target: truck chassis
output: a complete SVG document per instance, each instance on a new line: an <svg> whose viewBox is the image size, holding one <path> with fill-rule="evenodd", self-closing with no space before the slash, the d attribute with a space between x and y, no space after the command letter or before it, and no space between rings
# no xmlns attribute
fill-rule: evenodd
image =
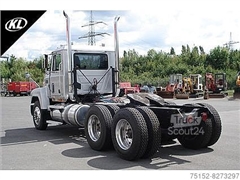
<svg viewBox="0 0 240 180"><path fill-rule="evenodd" d="M75 104L80 109L72 113L66 113L66 107L64 111L58 109L61 118L62 116L61 123L68 124L84 128L87 141L91 148L98 151L107 150L113 146L119 156L124 159L129 160L135 160L141 158L148 158L154 155L160 148L162 142L177 138L180 143L186 148L195 149L205 148L214 144L218 141L221 133L221 120L219 114L211 105L198 103L194 104L177 105L171 102L167 101L156 95L145 93L141 93L137 94L130 94L126 97L129 102L111 103L105 101L110 99L104 99L100 102L85 104ZM48 121L53 120L51 114L55 110L47 111L40 108L39 101L35 99L31 105L31 111L36 129L43 130L47 129ZM73 121L73 116L84 116L84 123L79 122L77 118ZM201 129L201 132L196 131ZM70 105L74 107L74 104Z"/></svg>
<svg viewBox="0 0 240 180"><path fill-rule="evenodd" d="M114 23L115 50L100 49L94 50L88 48L87 50L72 48L70 37L69 18L67 14L63 12L66 19L67 43L67 48L59 49L45 56L44 66L46 73L44 80L44 87L34 89L31 93L31 99L30 110L35 128L39 130L46 130L50 121L55 121L76 126L84 129L85 135L89 146L94 150L101 151L113 147L121 158L132 161L141 158L148 158L154 155L160 148L163 141L177 139L185 148L196 149L205 148L216 143L220 137L222 128L220 116L214 107L208 104L202 103L178 105L170 101L166 101L158 95L146 93L142 93L126 94L128 95L120 98L119 85L119 50L118 45L117 22L120 18L115 16ZM50 68L48 62L49 57L51 61Z"/></svg>

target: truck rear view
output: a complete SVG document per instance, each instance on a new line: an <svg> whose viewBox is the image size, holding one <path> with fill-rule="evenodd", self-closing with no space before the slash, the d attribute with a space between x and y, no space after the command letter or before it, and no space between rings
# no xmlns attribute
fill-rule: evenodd
<svg viewBox="0 0 240 180"><path fill-rule="evenodd" d="M70 19L64 11L66 22L67 44L67 48L58 49L45 57L46 70L45 83L45 87L34 89L31 93L31 102L30 107L34 125L37 130L46 130L48 125L51 121L55 121L83 128L89 145L94 150L99 151L108 149L113 146L119 156L124 159L129 160L136 160L140 158L148 158L153 156L159 149L163 140L177 139L184 147L194 149L206 148L216 143L220 137L222 128L220 116L212 106L198 103L194 104L177 105L174 103L166 101L158 95L146 93L141 93L129 94L123 97L118 97L119 87L119 50L118 43L117 24L119 17L114 17L114 40L115 48L111 50L102 47L96 49L88 47L79 49L71 45L70 26Z"/></svg>

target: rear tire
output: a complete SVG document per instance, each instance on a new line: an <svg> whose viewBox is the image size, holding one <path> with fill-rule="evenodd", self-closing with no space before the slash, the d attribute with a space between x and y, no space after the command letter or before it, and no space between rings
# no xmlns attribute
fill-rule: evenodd
<svg viewBox="0 0 240 180"><path fill-rule="evenodd" d="M133 108L123 108L125 109L120 109L115 115L113 119L113 125L112 123L111 133L113 145L116 151L121 158L132 161L142 157L146 151L148 144L148 132L147 125L144 118L141 113L137 110Z"/></svg>
<svg viewBox="0 0 240 180"><path fill-rule="evenodd" d="M86 115L86 119L85 130L86 136L89 146L93 149L98 151L105 150L111 147L112 144L111 139L111 131L112 117L110 112L106 106L102 105L95 105L90 107Z"/></svg>
<svg viewBox="0 0 240 180"><path fill-rule="evenodd" d="M206 148L209 144L210 140L212 136L212 130L213 132L212 123L211 119L208 118L208 119L204 121L202 119L200 125L194 127L196 131L193 132L197 134L193 134L183 135L177 137L178 140L182 145L183 146L190 149L197 149ZM194 104L184 104L190 106L194 106Z"/></svg>
<svg viewBox="0 0 240 180"><path fill-rule="evenodd" d="M103 105L107 107L110 112L112 116L113 117L120 108L118 106L110 104L106 104L108 105Z"/></svg>
<svg viewBox="0 0 240 180"><path fill-rule="evenodd" d="M208 144L210 141L212 133L212 124L210 119L205 120L207 121L201 121L200 125L197 127L202 128L203 128L204 133L203 134L191 135L184 135L178 136L178 140L184 148L185 147L191 149L198 149L205 148L209 145Z"/></svg>
<svg viewBox="0 0 240 180"><path fill-rule="evenodd" d="M222 130L221 120L220 116L217 111L214 107L210 105L205 103L201 103L200 105L204 105L205 106L211 111L212 115L211 120L210 118L212 125L212 133L211 138L208 144L208 146L211 146L217 142L220 137Z"/></svg>
<svg viewBox="0 0 240 180"><path fill-rule="evenodd" d="M136 109L143 115L143 116L146 122L148 130L148 143L146 151L142 157L143 158L148 158L154 155L157 151L161 145L161 130L160 123L157 117L154 112L150 109L146 107L140 107Z"/></svg>
<svg viewBox="0 0 240 180"><path fill-rule="evenodd" d="M33 108L33 121L36 129L41 130L45 130L47 128L48 124L46 122L48 116L47 115L47 110L45 110L41 109L41 107L39 101L35 101Z"/></svg>

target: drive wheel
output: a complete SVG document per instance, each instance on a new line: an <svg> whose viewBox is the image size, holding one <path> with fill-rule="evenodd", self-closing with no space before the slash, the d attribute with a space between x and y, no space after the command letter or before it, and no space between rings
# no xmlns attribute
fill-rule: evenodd
<svg viewBox="0 0 240 180"><path fill-rule="evenodd" d="M46 123L47 115L47 110L45 110L41 109L39 101L35 101L33 108L33 121L36 129L41 130L45 130L47 128L48 124Z"/></svg>
<svg viewBox="0 0 240 180"><path fill-rule="evenodd" d="M214 107L210 105L205 103L201 103L200 105L204 105L206 107L210 110L212 115L210 119L212 124L212 133L211 138L208 144L208 146L210 146L216 143L220 137L222 130L221 120L220 116L217 111Z"/></svg>
<svg viewBox="0 0 240 180"><path fill-rule="evenodd" d="M212 133L212 123L210 119L208 119L204 121L202 120L199 126L193 128L198 128L194 130L198 130L193 134L183 135L178 136L178 140L181 144L183 146L190 149L196 149L205 148L209 145L208 144L210 141Z"/></svg>
<svg viewBox="0 0 240 180"><path fill-rule="evenodd" d="M185 135L179 135L177 139L182 145L183 146L190 149L198 149L205 148L210 145L208 145L212 136L213 129L212 122L210 118L209 118L205 120L201 120L201 122L198 126L194 126L191 132ZM196 104L184 104L187 106L193 106ZM200 105L198 104L197 104L198 106Z"/></svg>
<svg viewBox="0 0 240 180"><path fill-rule="evenodd" d="M111 139L111 131L112 117L110 112L107 107L106 107L102 105L95 105L90 107L86 115L86 119L85 130L86 136L88 143L92 149L97 150L99 151L108 149L112 144Z"/></svg>
<svg viewBox="0 0 240 180"><path fill-rule="evenodd" d="M108 109L110 112L112 116L113 117L120 108L118 106L110 104L106 104L108 105L105 105Z"/></svg>
<svg viewBox="0 0 240 180"><path fill-rule="evenodd" d="M111 130L113 145L116 151L120 157L126 160L135 160L142 157L144 154L147 148L148 142L148 132L147 125L144 118L141 113L137 110L133 108L123 108L125 109L120 109L115 115L113 119L113 122Z"/></svg>
<svg viewBox="0 0 240 180"><path fill-rule="evenodd" d="M148 130L148 143L146 151L142 157L143 158L148 158L154 155L157 151L161 145L161 132L160 123L157 117L154 112L150 109L146 107L140 107L136 109L143 115L143 116L146 122Z"/></svg>

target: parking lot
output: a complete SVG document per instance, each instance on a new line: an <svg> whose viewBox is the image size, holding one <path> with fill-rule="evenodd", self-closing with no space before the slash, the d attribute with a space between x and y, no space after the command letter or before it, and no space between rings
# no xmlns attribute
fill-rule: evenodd
<svg viewBox="0 0 240 180"><path fill-rule="evenodd" d="M1 107L1 120L0 125L1 129L0 134L1 138L0 153L0 169L5 170L89 170L95 170L99 169L104 170L141 170L145 169L158 170L240 170L240 100L235 100L227 98L221 99L206 99L172 100L178 104L202 102L208 103L215 107L221 116L223 129L222 134L218 142L214 145L206 149L196 150L191 150L183 148L176 139L175 143L165 145L150 159L141 159L137 161L130 162L119 158L114 149L102 152L95 151L91 149L83 135L83 130L68 125L52 124L44 131L40 131L35 129L33 124L29 106L30 104L30 96L24 96L20 97L0 97Z"/></svg>

